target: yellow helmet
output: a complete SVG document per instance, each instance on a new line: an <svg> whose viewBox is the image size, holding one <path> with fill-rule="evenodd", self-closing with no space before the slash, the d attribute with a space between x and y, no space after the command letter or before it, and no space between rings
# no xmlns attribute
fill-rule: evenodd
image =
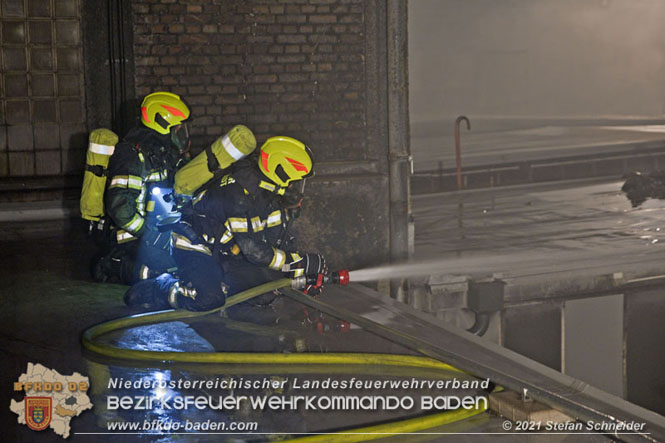
<svg viewBox="0 0 665 443"><path fill-rule="evenodd" d="M259 163L259 167L262 173L274 183L281 187L287 187L290 182L302 179L312 175L313 164L313 160L311 152L303 143L293 138L284 136L276 136L268 139L260 149Z"/></svg>
<svg viewBox="0 0 665 443"><path fill-rule="evenodd" d="M167 92L156 92L146 96L143 101L141 107L141 122L147 127L156 131L161 134L169 134L171 127L181 124L185 120L189 118L190 112L188 108L178 95Z"/></svg>

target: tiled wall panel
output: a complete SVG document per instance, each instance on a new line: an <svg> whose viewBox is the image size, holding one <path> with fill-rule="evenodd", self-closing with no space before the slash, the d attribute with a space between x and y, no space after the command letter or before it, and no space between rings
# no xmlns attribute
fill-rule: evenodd
<svg viewBox="0 0 665 443"><path fill-rule="evenodd" d="M0 146L0 177L11 176L58 175L81 172L84 165L82 160L85 147L85 113L82 83L83 75L81 31L81 0L0 0Z"/></svg>

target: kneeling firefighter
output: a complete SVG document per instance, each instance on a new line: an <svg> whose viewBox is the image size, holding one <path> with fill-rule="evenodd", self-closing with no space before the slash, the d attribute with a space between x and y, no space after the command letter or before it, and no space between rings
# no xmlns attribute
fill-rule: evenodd
<svg viewBox="0 0 665 443"><path fill-rule="evenodd" d="M302 253L292 249L288 231L289 224L298 213L302 202L305 179L313 174L313 160L311 152L301 141L288 137L271 137L264 143L259 152L236 162L229 173L215 178L193 197L189 209L183 209L181 221L172 230L172 254L178 266L177 277L168 273L135 285L124 295L127 305L157 309L176 308L194 310L208 310L224 305L227 296L285 276L305 276L310 284L305 291L312 296L320 293L328 270L323 256L315 253ZM264 294L263 303L267 303L272 294ZM256 299L238 306L256 303Z"/></svg>
<svg viewBox="0 0 665 443"><path fill-rule="evenodd" d="M141 124L128 132L122 141L114 147L109 146L112 152L104 176L108 178L103 198L103 207L99 225L102 229L104 241L104 252L93 265L93 277L99 281L117 281L127 284L159 275L174 267L168 248L168 235L160 234L150 216L156 203L150 199L151 194L159 194L161 189L173 187L173 175L189 146L189 133L185 121L189 118L190 110L178 95L166 92L155 92L145 97L141 106Z"/></svg>

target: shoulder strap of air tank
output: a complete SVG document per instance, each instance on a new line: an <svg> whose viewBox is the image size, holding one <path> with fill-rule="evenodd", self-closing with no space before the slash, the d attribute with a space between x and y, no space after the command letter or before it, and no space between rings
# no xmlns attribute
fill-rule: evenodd
<svg viewBox="0 0 665 443"><path fill-rule="evenodd" d="M220 165L214 153L213 153L211 145L210 145L205 148L205 150L207 159L207 163L208 169L210 173L215 174L220 169Z"/></svg>

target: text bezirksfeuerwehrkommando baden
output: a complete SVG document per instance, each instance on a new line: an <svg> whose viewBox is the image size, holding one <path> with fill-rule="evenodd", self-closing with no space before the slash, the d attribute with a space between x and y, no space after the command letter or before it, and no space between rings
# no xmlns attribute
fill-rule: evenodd
<svg viewBox="0 0 665 443"><path fill-rule="evenodd" d="M204 380L176 379L136 379L110 378L107 386L109 390L134 390L136 395L107 395L106 407L110 410L172 410L202 409L225 410L239 410L245 401L253 410L293 410L302 408L306 410L337 410L342 411L365 410L410 410L417 408L424 410L469 409L487 408L487 397L485 393L478 394L477 390L489 388L489 380L464 379L452 378L444 380L408 379L359 379L355 377L343 379L327 378L320 379L268 377L257 378L216 377ZM407 391L437 391L436 395L410 395ZM184 395L179 391L204 390L207 395ZM241 395L242 390L260 390L259 395ZM231 391L226 395L211 395L212 390ZM460 391L469 390L468 395L454 395ZM299 391L304 395L292 395L294 391ZM283 395L285 389L292 394Z"/></svg>

